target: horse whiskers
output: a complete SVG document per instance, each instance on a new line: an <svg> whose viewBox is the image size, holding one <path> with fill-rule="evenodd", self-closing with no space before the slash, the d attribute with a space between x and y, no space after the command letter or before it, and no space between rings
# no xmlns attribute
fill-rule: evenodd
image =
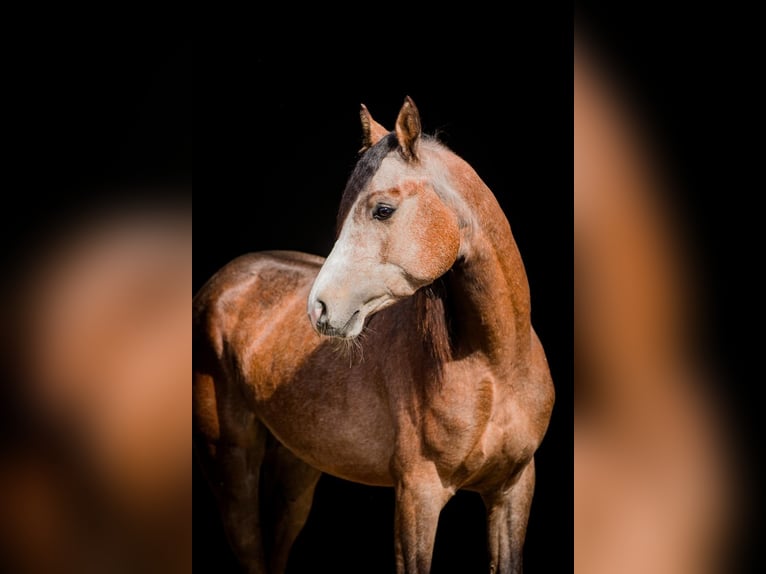
<svg viewBox="0 0 766 574"><path fill-rule="evenodd" d="M349 367L353 366L355 359L358 359L360 363L364 361L364 353L363 340L367 337L366 329L354 338L340 338L334 337L332 338L334 351L338 354L345 356L349 361Z"/></svg>

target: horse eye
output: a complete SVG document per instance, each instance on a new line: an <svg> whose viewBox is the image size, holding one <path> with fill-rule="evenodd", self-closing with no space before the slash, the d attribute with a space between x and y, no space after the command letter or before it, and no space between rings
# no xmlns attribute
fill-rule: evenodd
<svg viewBox="0 0 766 574"><path fill-rule="evenodd" d="M374 219L381 220L385 220L391 217L395 210L396 209L388 205L383 204L379 204L374 207L372 215Z"/></svg>

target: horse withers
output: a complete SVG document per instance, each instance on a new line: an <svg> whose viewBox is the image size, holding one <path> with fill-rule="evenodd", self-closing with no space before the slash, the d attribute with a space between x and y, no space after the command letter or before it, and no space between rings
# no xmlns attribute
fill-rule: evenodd
<svg viewBox="0 0 766 574"><path fill-rule="evenodd" d="M520 573L523 546L535 479L534 455L547 430L555 396L544 350L530 323L530 296L525 270L508 222L495 197L471 166L435 139L422 133L419 112L409 96L403 103L392 132L374 120L364 105L360 111L364 145L341 198L336 242L327 259L298 252L261 252L240 256L217 272L194 297L194 368L193 401L195 439L232 548L248 573L280 573L285 570L290 548L307 519L321 472L363 484L395 488L395 550L397 573L422 574L429 571L440 510L460 488L479 492L486 506L491 573Z"/></svg>

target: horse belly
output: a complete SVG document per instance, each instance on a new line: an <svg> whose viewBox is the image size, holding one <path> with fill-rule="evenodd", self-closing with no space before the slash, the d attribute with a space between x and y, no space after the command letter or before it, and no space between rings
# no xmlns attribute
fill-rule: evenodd
<svg viewBox="0 0 766 574"><path fill-rule="evenodd" d="M345 399L338 397L326 401L322 395L331 394L332 380L318 380L284 383L270 399L257 405L257 415L279 441L305 462L325 473L356 482L373 485L388 486L392 484L389 469L389 462L393 449L393 434L387 416L373 398L361 392ZM317 390L322 386L327 386L328 390Z"/></svg>

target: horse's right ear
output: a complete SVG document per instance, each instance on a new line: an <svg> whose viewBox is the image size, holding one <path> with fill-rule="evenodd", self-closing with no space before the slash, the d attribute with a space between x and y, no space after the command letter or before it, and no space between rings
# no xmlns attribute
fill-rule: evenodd
<svg viewBox="0 0 766 574"><path fill-rule="evenodd" d="M376 121L372 117L369 111L365 105L361 103L360 116L363 132L363 147L360 149L360 153L365 151L371 147L390 132Z"/></svg>
<svg viewBox="0 0 766 574"><path fill-rule="evenodd" d="M417 160L417 147L421 134L421 123L419 113L411 97L407 96L398 116L395 129L401 152L403 156L406 160Z"/></svg>

